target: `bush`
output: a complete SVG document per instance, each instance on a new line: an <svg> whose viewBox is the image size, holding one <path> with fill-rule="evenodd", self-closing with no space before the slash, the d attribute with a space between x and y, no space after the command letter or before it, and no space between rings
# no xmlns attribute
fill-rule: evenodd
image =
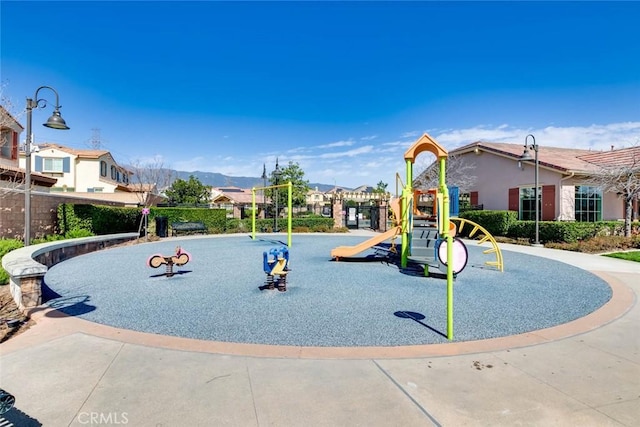
<svg viewBox="0 0 640 427"><path fill-rule="evenodd" d="M618 221L584 222L562 221L539 221L539 238L541 242L572 243L591 239L597 236L624 236L624 222ZM527 238L533 242L535 235L535 221L517 221L508 229L507 237L516 238Z"/></svg>
<svg viewBox="0 0 640 427"><path fill-rule="evenodd" d="M58 208L58 233L70 237L84 237L88 235L100 235L138 231L142 220L142 209L137 207L115 207L96 205L83 205L61 204ZM222 209L196 208L161 207L151 207L147 220L150 231L155 229L155 217L160 216L167 217L169 226L172 222L189 221L187 222L203 222L207 227L209 232L221 232L225 230L226 222L226 211Z"/></svg>
<svg viewBox="0 0 640 427"><path fill-rule="evenodd" d="M134 232L138 230L138 226L141 216L141 211L137 208L116 207L97 205L67 204L62 204L58 206L58 234L66 236L83 237L90 235L100 235L129 232Z"/></svg>
<svg viewBox="0 0 640 427"><path fill-rule="evenodd" d="M16 249L18 249L24 246L23 241L15 239L6 239L2 238L4 239L0 239L0 260L6 254ZM0 263L0 285L5 285L9 283L9 274L3 269Z"/></svg>
<svg viewBox="0 0 640 427"><path fill-rule="evenodd" d="M517 212L513 211L472 210L474 211L465 211L458 216L461 218L467 219L480 225L485 228L488 232L494 236L506 236L511 226L517 222ZM464 232L467 229L463 229Z"/></svg>
<svg viewBox="0 0 640 427"><path fill-rule="evenodd" d="M620 251L636 249L640 249L640 235L630 237L616 236L597 236L587 240L570 242L555 243L549 243L544 246L557 249L589 253L597 253L615 251Z"/></svg>
<svg viewBox="0 0 640 427"><path fill-rule="evenodd" d="M333 231L333 219L319 216L292 218L292 232L326 232ZM227 219L225 230L227 233L246 232L252 232L252 219ZM274 224L273 217L266 219L256 219L256 232L273 232ZM288 222L287 218L278 218L278 227L281 232L287 230Z"/></svg>
<svg viewBox="0 0 640 427"><path fill-rule="evenodd" d="M209 233L220 233L225 231L227 227L226 209L194 208L168 207L151 207L148 220L150 225L155 222L155 217L160 216L167 217L169 226L174 222L203 222L207 228Z"/></svg>

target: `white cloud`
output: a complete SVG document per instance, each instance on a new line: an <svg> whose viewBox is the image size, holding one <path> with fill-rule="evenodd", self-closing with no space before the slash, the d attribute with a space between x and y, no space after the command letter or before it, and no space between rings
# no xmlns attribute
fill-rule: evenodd
<svg viewBox="0 0 640 427"><path fill-rule="evenodd" d="M537 129L522 129L503 124L496 127L481 125L471 128L451 130L432 135L437 141L449 149L455 148L466 144L478 141L514 143L523 143L526 135L533 134L538 144L558 147L577 148L589 148L597 150L609 150L612 144L616 149L631 145L640 141L640 122L625 122L602 125L595 124L588 126L562 127L551 126Z"/></svg>
<svg viewBox="0 0 640 427"><path fill-rule="evenodd" d="M414 138L419 136L420 135L420 131L409 131L404 133L400 136L403 138Z"/></svg>
<svg viewBox="0 0 640 427"><path fill-rule="evenodd" d="M322 154L318 157L325 159L344 157L352 157L371 152L374 146L368 145L367 146L363 146L355 149L341 152L327 153Z"/></svg>
<svg viewBox="0 0 640 427"><path fill-rule="evenodd" d="M322 145L317 146L317 148L333 148L338 147L351 146L355 144L355 141L354 141L350 139L349 140L345 140L334 142L328 144Z"/></svg>
<svg viewBox="0 0 640 427"><path fill-rule="evenodd" d="M277 157L281 166L287 165L289 161L297 162L305 173L305 178L312 182L343 186L352 188L364 184L375 186L381 180L389 184L389 189L395 193L397 173L404 182L405 174L404 151L413 144L421 133L415 132L405 132L401 138L378 141L374 144L357 145L362 140L344 139L325 144L302 146L286 151L273 151L275 147L268 147L265 152L234 153L231 161L228 156L201 156L175 161L173 165L166 165L178 170L193 171L197 170L217 172L233 176L248 176L259 177L264 163L269 173L273 168ZM478 140L523 144L526 134L534 134L537 144L561 147L574 147L609 150L611 145L619 148L640 142L640 122L624 122L600 125L561 127L557 126L523 129L505 124L493 125L480 125L468 128L432 130L428 133L449 150ZM432 160L429 156L422 156L420 162ZM413 172L421 166L416 164Z"/></svg>

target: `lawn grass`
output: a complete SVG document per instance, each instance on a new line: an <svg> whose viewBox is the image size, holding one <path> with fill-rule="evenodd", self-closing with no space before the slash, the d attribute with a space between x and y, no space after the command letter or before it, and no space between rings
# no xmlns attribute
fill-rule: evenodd
<svg viewBox="0 0 640 427"><path fill-rule="evenodd" d="M607 254L605 256L627 260L631 261L640 262L640 251L632 251L630 252L619 252L615 253Z"/></svg>

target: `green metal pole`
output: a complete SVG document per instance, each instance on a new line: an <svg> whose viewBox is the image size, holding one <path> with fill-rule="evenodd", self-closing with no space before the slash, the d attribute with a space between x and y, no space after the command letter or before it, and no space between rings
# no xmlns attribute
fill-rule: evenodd
<svg viewBox="0 0 640 427"><path fill-rule="evenodd" d="M288 247L291 247L292 243L292 183L290 180L288 183Z"/></svg>
<svg viewBox="0 0 640 427"><path fill-rule="evenodd" d="M411 160L406 160L406 183L402 193L402 201L401 214L402 218L401 223L401 229L402 233L401 242L401 267L406 268L408 264L408 257L410 254L410 241L409 237L410 227L410 222L409 218L410 212L411 200L413 192L412 185L412 164Z"/></svg>
<svg viewBox="0 0 640 427"><path fill-rule="evenodd" d="M446 183L446 157L441 157L440 162L439 186L441 194L443 194L442 219L442 230L447 243L447 336L448 340L453 340L453 252L453 237L450 232L449 228L450 216L449 208L450 204L449 192Z"/></svg>
<svg viewBox="0 0 640 427"><path fill-rule="evenodd" d="M252 188L252 239L255 240L256 224L256 197L255 188L256 187Z"/></svg>

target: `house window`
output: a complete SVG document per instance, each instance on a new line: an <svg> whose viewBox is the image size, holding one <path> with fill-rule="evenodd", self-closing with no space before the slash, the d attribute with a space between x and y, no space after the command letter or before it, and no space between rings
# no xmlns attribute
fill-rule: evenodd
<svg viewBox="0 0 640 427"><path fill-rule="evenodd" d="M43 158L43 172L58 173L63 173L64 169L63 170L64 164L62 158Z"/></svg>
<svg viewBox="0 0 640 427"><path fill-rule="evenodd" d="M107 164L105 161L101 161L100 164L100 174L102 177L106 177L107 175Z"/></svg>
<svg viewBox="0 0 640 427"><path fill-rule="evenodd" d="M575 220L583 222L593 222L602 220L602 191L596 187L590 186L575 186Z"/></svg>
<svg viewBox="0 0 640 427"><path fill-rule="evenodd" d="M536 209L535 202L535 192L533 187L521 187L519 195L520 203L520 220L535 220L535 213ZM540 220L542 211L541 206L542 192L540 187L538 190L538 210L539 218Z"/></svg>
<svg viewBox="0 0 640 427"><path fill-rule="evenodd" d="M2 130L0 138L0 157L8 159L12 159L12 150L13 140L12 136L13 132L9 129L4 129L6 130Z"/></svg>
<svg viewBox="0 0 640 427"><path fill-rule="evenodd" d="M117 170L115 166L113 164L111 167L111 179L115 181L116 179L117 181Z"/></svg>

